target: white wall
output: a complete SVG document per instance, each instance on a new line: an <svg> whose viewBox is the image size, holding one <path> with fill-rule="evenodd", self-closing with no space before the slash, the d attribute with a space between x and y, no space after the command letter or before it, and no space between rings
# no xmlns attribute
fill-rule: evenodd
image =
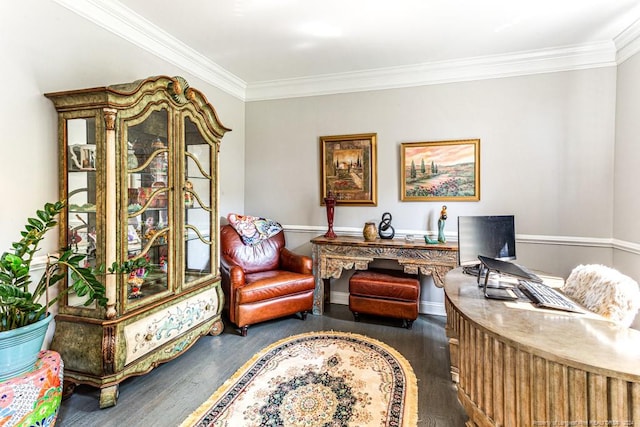
<svg viewBox="0 0 640 427"><path fill-rule="evenodd" d="M618 66L616 120L615 172L614 183L614 219L613 238L617 241L634 243L613 251L613 266L634 278L640 281L640 197L638 197L638 167L640 163L640 118L638 114L640 107L640 54L636 54ZM638 315L632 327L640 329L640 315Z"/></svg>
<svg viewBox="0 0 640 427"><path fill-rule="evenodd" d="M284 224L322 226L326 224L325 210L320 205L319 162L319 136L371 132L378 133L378 207L336 207L335 226L360 228L366 220L379 220L384 211L392 212L394 228L409 231L434 230L441 203L399 201L400 173L399 169L400 143L471 138L481 138L481 201L447 203L449 216L445 231L455 235L458 215L505 213L516 214L517 234L551 236L610 237L613 225L612 194L615 90L616 72L613 67L589 70L370 92L247 103L245 207L248 213L274 216ZM523 261L535 267L547 267L542 261L545 248L527 252ZM571 265L553 265L555 272L566 273Z"/></svg>
<svg viewBox="0 0 640 427"><path fill-rule="evenodd" d="M618 66L616 118L616 137L614 195L614 221L613 238L640 243L640 222L638 216L640 209L640 197L638 197L638 177L640 161L640 114L640 54L637 54ZM640 273L640 266L636 266L637 270Z"/></svg>
<svg viewBox="0 0 640 427"><path fill-rule="evenodd" d="M0 56L4 59L1 69L3 100L0 106L0 156L3 205L0 209L0 253L9 248L10 243L17 239L27 217L32 215L47 201L58 200L57 120L54 105L42 95L47 92L102 86L133 81L155 75L181 75L195 88L201 90L216 109L219 117L224 125L233 129L222 141L220 159L221 212L244 209L244 102L192 76L188 71L170 64L50 1L25 0L18 2L0 2ZM51 235L43 244L43 254L57 249L57 238Z"/></svg>
<svg viewBox="0 0 640 427"><path fill-rule="evenodd" d="M337 231L358 233L365 221L378 221L386 210L393 215L392 225L400 232L423 234L428 230L434 232L442 203L400 202L400 143L472 138L481 138L481 201L447 203L449 217L444 231L455 240L457 229L457 216L479 214L515 214L517 234L532 237L518 242L518 261L528 266L566 277L572 268L580 262L612 263L611 249L586 245L574 246L576 240L596 241L611 237L613 226L613 165L616 68L596 69L410 88L335 95L253 102L247 103L245 205L247 213L275 218L288 226L288 243L301 252L311 253L309 239L324 232L326 225L326 210L320 205L319 136L374 132L378 134L378 207L336 207L335 226ZM423 283L423 296L436 303L442 302L441 291ZM347 274L332 288L343 293L347 290ZM549 243L548 235L559 240Z"/></svg>

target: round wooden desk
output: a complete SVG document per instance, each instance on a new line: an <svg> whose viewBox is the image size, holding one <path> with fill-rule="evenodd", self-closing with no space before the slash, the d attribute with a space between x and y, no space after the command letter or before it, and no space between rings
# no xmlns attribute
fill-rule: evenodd
<svg viewBox="0 0 640 427"><path fill-rule="evenodd" d="M445 306L447 313L447 333L449 337L452 376L458 387L458 397L470 418L466 426L542 427L547 426L640 426L640 331L621 327L595 316L539 309L528 303L485 299L473 276L465 275L458 267L445 276Z"/></svg>

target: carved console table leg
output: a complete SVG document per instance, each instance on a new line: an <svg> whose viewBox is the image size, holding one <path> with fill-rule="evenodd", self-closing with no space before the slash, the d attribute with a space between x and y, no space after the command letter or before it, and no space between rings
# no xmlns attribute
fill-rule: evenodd
<svg viewBox="0 0 640 427"><path fill-rule="evenodd" d="M330 303L330 299L331 285L330 278L325 278L323 279L324 287L324 303L325 305Z"/></svg>
<svg viewBox="0 0 640 427"><path fill-rule="evenodd" d="M447 264L434 264L430 262L416 262L416 260L410 259L399 259L398 261L400 265L402 265L405 273L412 274L430 275L433 279L435 286L441 288L444 286L444 278L446 274L456 266L456 259L451 259Z"/></svg>

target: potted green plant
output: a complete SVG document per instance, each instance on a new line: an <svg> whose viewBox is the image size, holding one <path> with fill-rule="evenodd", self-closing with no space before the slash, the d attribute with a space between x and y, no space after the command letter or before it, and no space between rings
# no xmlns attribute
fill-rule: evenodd
<svg viewBox="0 0 640 427"><path fill-rule="evenodd" d="M0 258L0 382L29 371L37 360L49 323L53 316L48 313L49 308L57 302L61 296L72 290L79 296L86 297L86 306L95 302L100 306L105 307L107 303L106 291L102 282L98 279L99 275L106 274L104 266L90 267L84 266L86 255L74 252L70 247L62 248L57 255L48 254L43 274L34 288L31 278L31 263L46 233L57 226L56 218L65 207L65 202L60 201L53 203L46 203L43 209L37 210L36 217L28 219L19 241L13 243L10 251L4 252ZM115 263L108 269L108 273L124 273L146 265L146 259L140 258L119 264ZM49 287L57 285L68 273L70 278L68 287L58 289L58 294L50 299L47 291ZM23 350L10 342L18 336L18 341L25 345L24 334L34 339ZM47 300L41 302L43 295Z"/></svg>

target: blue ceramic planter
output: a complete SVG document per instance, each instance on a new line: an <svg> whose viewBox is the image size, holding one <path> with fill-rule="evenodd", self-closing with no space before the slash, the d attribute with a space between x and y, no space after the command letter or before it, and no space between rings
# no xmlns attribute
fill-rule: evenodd
<svg viewBox="0 0 640 427"><path fill-rule="evenodd" d="M53 318L52 314L35 323L16 329L8 331L0 332L0 381L4 381L28 372L33 369L42 346L49 324Z"/></svg>

